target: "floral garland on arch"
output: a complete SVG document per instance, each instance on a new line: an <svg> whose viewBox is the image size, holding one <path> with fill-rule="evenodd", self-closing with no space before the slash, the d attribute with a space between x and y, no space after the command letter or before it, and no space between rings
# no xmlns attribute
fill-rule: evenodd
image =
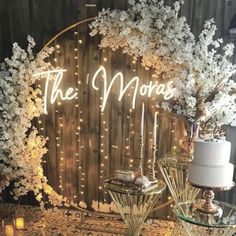
<svg viewBox="0 0 236 236"><path fill-rule="evenodd" d="M47 178L43 175L42 158L47 151L45 144L47 139L39 135L37 129L32 126L31 122L33 118L40 116L43 112L43 100L40 98L41 90L35 86L37 78L31 75L35 73L50 69L52 68L51 64L44 60L53 52L53 48L47 48L39 53L34 57L32 49L36 45L32 37L28 36L28 45L27 50L22 49L17 43L13 43L13 54L11 58L6 58L0 68L0 174L0 192L13 182L13 188L11 192L16 200L21 196L25 195L32 190L36 198L40 203L43 208L44 203L43 200L43 192L47 194L50 202L54 205L60 205L67 200L55 192L47 183Z"/></svg>
<svg viewBox="0 0 236 236"><path fill-rule="evenodd" d="M178 17L180 6L179 2L174 2L174 7L172 10L169 6L165 6L163 1L153 0L142 0L135 2L134 0L130 0L129 3L132 6L127 11L113 10L107 9L100 12L97 18L90 25L91 31L90 35L93 36L97 34L102 35L101 43L100 47L109 47L114 50L119 48L123 48L123 52L134 57L134 60L141 56L142 60L142 65L146 68L154 68L157 74L165 73L169 78L176 77L176 74L181 75L183 71L182 67L186 65L191 58L191 53L194 42L194 37L190 30L190 28L186 21L185 17Z"/></svg>
<svg viewBox="0 0 236 236"><path fill-rule="evenodd" d="M113 51L122 48L123 52L136 58L140 57L143 65L146 69L153 68L156 74L165 78L174 80L173 86L177 89L172 102L162 101L157 102L157 107L177 114L185 117L189 124L197 123L200 121L205 132L211 132L215 134L224 125L229 125L236 126L236 83L230 78L236 71L236 66L230 62L230 58L233 54L234 48L232 44L223 45L222 39L214 39L216 28L213 20L206 21L203 30L197 40L191 32L184 16L179 17L179 13L182 1L176 1L172 7L164 5L164 1L154 0L129 0L130 8L127 10L103 10L98 16L90 25L91 31L90 36L101 34L101 48L110 47Z"/></svg>

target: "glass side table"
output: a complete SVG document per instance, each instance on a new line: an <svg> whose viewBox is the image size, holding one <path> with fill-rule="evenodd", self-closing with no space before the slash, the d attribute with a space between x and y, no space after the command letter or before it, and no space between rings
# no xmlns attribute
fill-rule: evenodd
<svg viewBox="0 0 236 236"><path fill-rule="evenodd" d="M195 200L200 190L190 185L187 179L190 160L186 157L182 156L170 156L168 157L159 159L158 161L158 165L159 167L163 177L176 204L179 202L182 202ZM171 236L187 236L187 232L179 221L177 221Z"/></svg>
<svg viewBox="0 0 236 236"><path fill-rule="evenodd" d="M215 236L232 236L236 231L236 206L223 202L215 201L214 202L223 209L223 213L221 217L208 214L203 214L193 208L196 205L201 204L205 201L199 198L198 200L179 203L174 207L174 211L177 216L188 233L189 236L208 236L206 235Z"/></svg>
<svg viewBox="0 0 236 236"><path fill-rule="evenodd" d="M177 156L171 156L173 157L162 158L158 160L158 165L161 171L163 177L175 202L177 203L179 202L190 201L194 200L197 196L200 190L194 187L190 184L189 183L187 179L190 160L185 157Z"/></svg>
<svg viewBox="0 0 236 236"><path fill-rule="evenodd" d="M145 220L158 201L166 187L164 182L160 180L155 184L153 185L151 189L145 192L131 188L127 186L121 186L113 184L111 180L106 180L104 185L110 194L113 200L116 204L120 212L121 216L125 223L128 227L128 236L136 236L140 235L140 229Z"/></svg>

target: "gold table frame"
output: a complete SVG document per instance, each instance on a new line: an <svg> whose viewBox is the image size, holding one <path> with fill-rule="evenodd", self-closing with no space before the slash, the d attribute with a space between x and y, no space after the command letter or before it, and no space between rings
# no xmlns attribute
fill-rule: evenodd
<svg viewBox="0 0 236 236"><path fill-rule="evenodd" d="M141 226L154 207L157 203L166 187L166 185L163 181L159 180L153 187L153 188L148 191L144 192L140 190L136 190L129 187L116 185L117 184L112 184L112 180L107 180L104 185L110 194L112 199L117 206L120 212L121 216L125 223L128 227L128 236L136 236L140 235Z"/></svg>
<svg viewBox="0 0 236 236"><path fill-rule="evenodd" d="M159 159L158 161L158 165L162 175L166 183L174 201L175 201L175 204L182 202L188 201L195 200L198 195L200 191L199 189L194 187L189 183L187 179L188 175L188 166L190 162L190 161L187 157L179 156L175 155L177 156L171 156ZM187 236L187 232L179 221L177 221L175 225L175 227L173 231L172 236Z"/></svg>

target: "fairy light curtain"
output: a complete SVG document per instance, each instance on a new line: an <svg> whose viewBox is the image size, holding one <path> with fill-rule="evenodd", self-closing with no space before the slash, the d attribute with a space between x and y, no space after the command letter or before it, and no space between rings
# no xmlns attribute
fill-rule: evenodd
<svg viewBox="0 0 236 236"><path fill-rule="evenodd" d="M135 95L135 83L131 84L120 101L118 102L120 82L116 81L111 88L104 111L102 109L104 80L97 78L95 83L99 90L95 90L92 84L92 78L101 65L106 69L108 87L111 80L118 72L122 72L125 87L134 76L139 76L139 87L150 82L166 84L168 82L156 77L152 71L147 71L131 57L124 55L120 51L114 52L109 49L103 50L99 49L100 37L89 37L89 20L69 29L54 39L49 46L55 46L55 51L52 60L54 65L66 70L58 86L64 95L70 86L78 95L73 99L64 102L59 95L55 102L51 105L50 98L54 81L49 80L47 98L47 113L38 120L41 133L49 138L48 143L48 153L45 157L44 167L50 183L58 192L83 206L87 205L88 209L92 208L102 211L110 211L110 208L105 210L106 203L111 203L107 191L103 189L103 183L105 179L110 177L117 168L133 169L139 166L139 160L140 126L142 103L145 104L144 139L145 145L144 174L151 173L152 163L152 155L154 115L156 111L155 104L156 99L163 99L162 95L142 96L137 92L135 109L132 108L132 102ZM157 118L157 158L163 157L167 153L176 153L179 149L179 139L183 137L183 123L174 117L166 113L158 113ZM39 85L45 95L46 79ZM168 196L163 196L163 204Z"/></svg>

